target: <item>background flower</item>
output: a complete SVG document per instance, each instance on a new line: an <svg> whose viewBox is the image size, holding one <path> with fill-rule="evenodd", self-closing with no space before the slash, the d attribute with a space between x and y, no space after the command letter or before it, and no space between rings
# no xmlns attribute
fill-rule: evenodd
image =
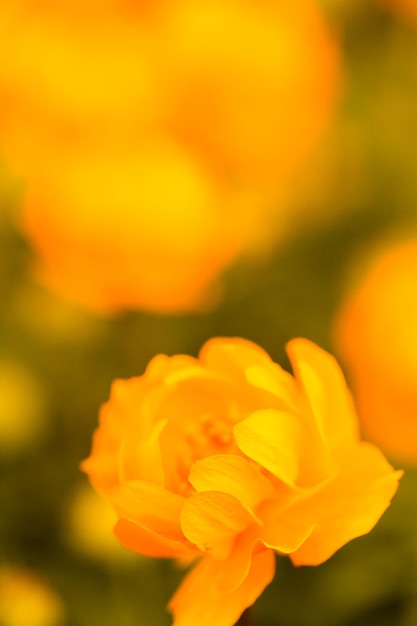
<svg viewBox="0 0 417 626"><path fill-rule="evenodd" d="M398 13L410 18L417 19L417 4L415 0L383 0L385 4Z"/></svg>
<svg viewBox="0 0 417 626"><path fill-rule="evenodd" d="M355 397L365 434L392 455L414 464L417 462L417 398L416 393L417 371L417 289L415 280L417 269L417 239L387 242L381 246L365 266L344 300L336 322L336 340L352 381Z"/></svg>
<svg viewBox="0 0 417 626"><path fill-rule="evenodd" d="M354 410L340 370L332 357L307 340L294 340L287 346L296 379L272 362L265 351L245 340L214 339L204 345L197 360L186 356L168 357L161 355L153 359L142 377L114 383L109 402L103 406L90 457L82 464L93 485L113 505L119 518L114 530L123 545L148 556L194 559L204 557L192 570L170 602L176 626L198 624L232 626L246 607L252 604L274 575L274 560L270 550L289 555L296 565L319 565L351 539L370 531L395 494L401 472L394 472L377 448L359 441Z"/></svg>
<svg viewBox="0 0 417 626"><path fill-rule="evenodd" d="M60 598L50 586L33 572L22 568L2 565L0 572L0 615L1 623L5 626L59 626L63 623L64 613Z"/></svg>
<svg viewBox="0 0 417 626"><path fill-rule="evenodd" d="M28 193L24 197L22 227L40 257L44 279L59 292L88 307L103 312L135 308L166 312L199 309L216 301L218 276L247 250L261 249L264 237L274 240L291 209L282 199L292 177L311 152L326 127L334 104L338 80L338 63L335 39L317 6L310 0L285 1L275 6L269 2L185 0L131 4L104 3L98 14L96 4L44 3L41 7L27 0L3 3L0 13L0 143L9 162L27 183Z"/></svg>

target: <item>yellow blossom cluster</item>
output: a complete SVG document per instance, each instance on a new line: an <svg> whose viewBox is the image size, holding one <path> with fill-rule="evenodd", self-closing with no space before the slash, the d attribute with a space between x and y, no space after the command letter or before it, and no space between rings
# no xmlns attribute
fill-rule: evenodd
<svg viewBox="0 0 417 626"><path fill-rule="evenodd" d="M27 184L21 223L39 256L41 276L57 291L94 310L110 312L132 307L165 312L203 308L216 301L218 276L274 224L273 214L288 180L313 147L327 123L337 92L338 59L334 37L313 0L285 0L277 4L268 0L163 0L128 2L6 0L0 6L0 149Z"/></svg>

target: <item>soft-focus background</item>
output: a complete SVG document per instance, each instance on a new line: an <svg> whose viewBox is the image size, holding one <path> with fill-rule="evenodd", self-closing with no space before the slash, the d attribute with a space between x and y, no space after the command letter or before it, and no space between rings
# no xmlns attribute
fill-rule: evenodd
<svg viewBox="0 0 417 626"><path fill-rule="evenodd" d="M195 354L209 336L243 336L260 344L278 362L287 368L284 346L291 337L306 336L346 361L341 345L355 341L355 334L340 342L335 320L347 294L362 277L375 251L386 241L417 236L417 11L412 2L345 0L323 0L319 5L339 44L340 74L337 101L321 139L297 171L287 203L290 216L287 227L275 237L276 218L267 223L268 253L243 255L225 268L222 293L208 308L192 313L155 313L134 310L107 317L65 300L38 282L32 268L37 255L19 222L28 182L9 165L5 148L0 172L0 626L167 626L171 620L164 607L182 574L173 564L129 554L111 538L112 514L90 489L78 466L88 454L100 404L107 399L112 380L141 374L149 360L158 352ZM407 469L392 506L370 536L353 541L321 567L294 569L285 558L278 558L276 578L253 608L258 626L389 626L414 626L417 622L417 474L410 459L386 450L395 466ZM406 286L404 304L400 304L388 339L395 342L396 328L417 319L417 296L410 300ZM417 320L407 346L417 352ZM410 277L410 293L417 280L417 260ZM297 126L303 120L289 119L298 142ZM415 392L409 408L417 421ZM382 347L388 338L383 331L378 339ZM311 102L303 102L307 116ZM401 361L393 365L401 373ZM402 425L393 421L394 431Z"/></svg>

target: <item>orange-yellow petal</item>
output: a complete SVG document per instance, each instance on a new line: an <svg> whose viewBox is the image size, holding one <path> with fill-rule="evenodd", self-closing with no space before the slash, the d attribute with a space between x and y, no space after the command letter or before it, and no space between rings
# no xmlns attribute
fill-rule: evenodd
<svg viewBox="0 0 417 626"><path fill-rule="evenodd" d="M298 391L293 377L282 369L279 365L272 363L263 366L259 364L250 365L245 368L245 376L248 383L255 388L268 392L274 396L274 406L277 402L285 407L294 410L299 409L299 401L297 397Z"/></svg>
<svg viewBox="0 0 417 626"><path fill-rule="evenodd" d="M317 565L328 559L340 548L351 540L367 533L373 528L388 506L398 487L398 482L402 475L402 471L394 471L378 448L368 443L361 443L354 446L349 457L345 458L338 476L311 494L294 506L293 514L316 522L314 529L307 541L290 557L295 565Z"/></svg>
<svg viewBox="0 0 417 626"><path fill-rule="evenodd" d="M220 376L234 388L242 404L246 406L247 411L264 408L271 408L296 410L298 406L298 393L297 386L293 377L272 361L268 354L260 347L248 340L237 338L225 338L220 337L211 339L204 344L199 353L199 359L206 367L210 371Z"/></svg>
<svg viewBox="0 0 417 626"><path fill-rule="evenodd" d="M191 469L189 481L197 492L215 491L228 494L235 497L247 510L253 513L258 505L266 498L271 496L273 492L272 484L259 470L256 466L244 458L230 454L228 455L216 455L197 461Z"/></svg>
<svg viewBox="0 0 417 626"><path fill-rule="evenodd" d="M132 521L171 539L179 541L184 540L184 536L181 530L180 521L180 515L185 499L169 491L158 485L142 481L128 481L112 491L109 498L119 517Z"/></svg>
<svg viewBox="0 0 417 626"><path fill-rule="evenodd" d="M302 421L299 416L290 412L265 409L253 412L250 416L234 426L233 431L236 442L240 450L251 459L259 464L285 483L289 485L295 485L299 472L300 461L303 445Z"/></svg>
<svg viewBox="0 0 417 626"><path fill-rule="evenodd" d="M305 516L299 514L290 508L285 508L280 501L271 501L264 506L260 514L262 518L262 524L258 534L260 539L266 547L270 548L281 554L290 554L296 551L304 544L315 528L315 522Z"/></svg>
<svg viewBox="0 0 417 626"><path fill-rule="evenodd" d="M291 530L287 530L282 522L278 522L277 527L277 532L280 536L279 545L268 545L268 542L263 538L263 534L264 525L260 526L254 524L237 537L232 550L227 558L227 576L219 584L219 588L227 594L237 589L243 582L249 574L254 555L271 548L283 554L286 554L298 548L306 538L306 532L304 528L302 535L297 528L296 534L291 535ZM311 532L310 528L307 532Z"/></svg>
<svg viewBox="0 0 417 626"><path fill-rule="evenodd" d="M199 353L199 359L212 370L221 372L239 381L244 379L246 367L271 365L272 361L268 354L260 347L251 341L239 338L212 338L204 344Z"/></svg>
<svg viewBox="0 0 417 626"><path fill-rule="evenodd" d="M132 522L126 519L119 519L114 528L114 533L117 538L125 547L142 555L153 557L166 558L171 558L188 557L193 555L193 549L188 542L175 540L157 533L137 523Z"/></svg>
<svg viewBox="0 0 417 626"><path fill-rule="evenodd" d="M358 427L352 400L342 373L335 359L329 354L311 342L305 339L294 339L288 343L287 349L295 375L309 403L324 443L328 449L337 454L340 449L358 439Z"/></svg>
<svg viewBox="0 0 417 626"><path fill-rule="evenodd" d="M163 483L163 471L158 440L164 424L152 410L156 396L162 392L156 386L160 381L153 376L154 369L169 368L170 360L161 355L152 360L148 367L149 375L125 380L117 380L113 382L109 401L102 406L100 412L100 427L95 431L91 456L83 462L82 469L87 472L93 485L99 490L105 490L118 484L121 479L126 480L138 478L159 483Z"/></svg>
<svg viewBox="0 0 417 626"><path fill-rule="evenodd" d="M253 517L234 496L224 493L211 491L207 492L196 493L187 499L182 509L181 516L181 527L185 537L202 551L214 555L219 558L225 558L230 552L237 534L238 534L255 521Z"/></svg>
<svg viewBox="0 0 417 626"><path fill-rule="evenodd" d="M173 626L233 626L246 608L252 605L273 578L275 569L275 557L271 550L263 550L253 557L250 569L245 579L239 587L228 593L224 591L229 575L229 560L218 560L206 557L190 572L172 598L168 606L169 610L174 614Z"/></svg>

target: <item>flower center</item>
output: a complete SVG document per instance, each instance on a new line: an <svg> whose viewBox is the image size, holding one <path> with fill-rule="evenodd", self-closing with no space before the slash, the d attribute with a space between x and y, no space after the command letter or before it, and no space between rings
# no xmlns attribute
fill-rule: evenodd
<svg viewBox="0 0 417 626"><path fill-rule="evenodd" d="M185 424L182 432L177 433L176 442L171 438L170 455L170 462L165 468L166 484L167 488L181 495L186 496L190 495L194 490L188 479L191 468L196 461L213 455L238 453L238 449L234 440L232 431L234 424L242 419L242 409L232 402L226 413L219 414L214 412L208 412Z"/></svg>

